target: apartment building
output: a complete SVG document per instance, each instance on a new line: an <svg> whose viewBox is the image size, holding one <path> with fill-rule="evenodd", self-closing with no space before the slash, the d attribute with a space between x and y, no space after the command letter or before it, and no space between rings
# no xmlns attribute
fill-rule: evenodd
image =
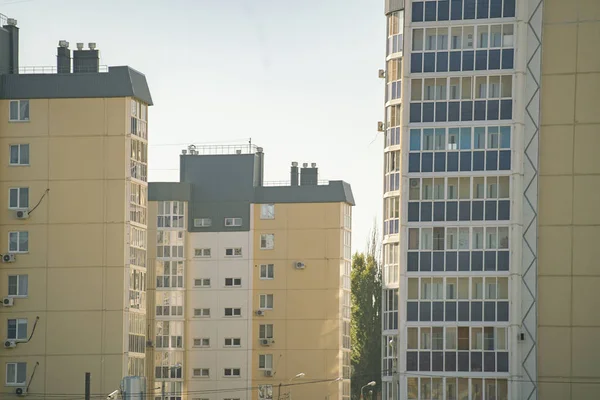
<svg viewBox="0 0 600 400"><path fill-rule="evenodd" d="M600 86L600 60L596 51L600 33L600 2L593 0L561 1L535 0L386 0L386 69L379 72L386 82L386 121L380 125L385 133L384 210L384 293L382 342L384 399L467 399L472 400L587 399L598 398L600 322L593 307L600 300L597 288L600 270L595 262L600 235L597 205L600 198L600 167L596 153L600 119L594 98Z"/></svg>
<svg viewBox="0 0 600 400"><path fill-rule="evenodd" d="M180 182L151 182L149 186L149 241L157 244L149 249L148 301L149 305L149 337L154 339L147 358L150 384L159 400L163 386L166 399L211 400L263 400L281 398L310 398L349 399L350 355L350 302L351 210L354 202L350 186L342 181L320 182L316 165L299 167L294 162L290 172L290 182L264 182L264 154L262 148L251 145L190 147L180 157Z"/></svg>
<svg viewBox="0 0 600 400"><path fill-rule="evenodd" d="M91 372L91 392L95 394L110 393L119 388L123 376L144 375L146 334L145 298L147 195L147 135L148 107L153 103L144 75L128 67L100 67L96 44L78 44L72 55L66 40L59 43L56 67L19 67L19 31L16 20L0 15L0 185L4 195L0 197L0 235L2 239L0 273L0 330L3 344L0 350L0 398L9 399L24 395L36 398L70 398L77 395L83 398L85 372Z"/></svg>

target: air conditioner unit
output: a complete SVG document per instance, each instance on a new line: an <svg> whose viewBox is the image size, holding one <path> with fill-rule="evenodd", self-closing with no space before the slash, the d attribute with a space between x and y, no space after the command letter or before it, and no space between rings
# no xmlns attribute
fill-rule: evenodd
<svg viewBox="0 0 600 400"><path fill-rule="evenodd" d="M12 307L14 304L14 299L10 297L5 297L3 300L3 306L6 307Z"/></svg>
<svg viewBox="0 0 600 400"><path fill-rule="evenodd" d="M154 345L152 340L147 340L146 343L146 347L153 347Z"/></svg>
<svg viewBox="0 0 600 400"><path fill-rule="evenodd" d="M384 132L385 130L385 126L384 122L379 121L377 127L378 132Z"/></svg>
<svg viewBox="0 0 600 400"><path fill-rule="evenodd" d="M273 371L271 370L264 370L264 376L267 377L272 377L273 375Z"/></svg>
<svg viewBox="0 0 600 400"><path fill-rule="evenodd" d="M264 316L265 313L264 310L256 310L255 313L255 315L260 316Z"/></svg>
<svg viewBox="0 0 600 400"><path fill-rule="evenodd" d="M386 77L386 73L385 70L381 69L379 69L378 73L378 77L382 79L383 79Z"/></svg>
<svg viewBox="0 0 600 400"><path fill-rule="evenodd" d="M295 262L294 265L295 268L298 269L305 269L305 264L301 262Z"/></svg>
<svg viewBox="0 0 600 400"><path fill-rule="evenodd" d="M273 344L274 342L274 340L270 338L266 338L264 339L260 339L260 344L263 346L269 346Z"/></svg>
<svg viewBox="0 0 600 400"><path fill-rule="evenodd" d="M4 346L6 348L16 348L17 344L18 343L14 340L13 340L10 339L5 341Z"/></svg>
<svg viewBox="0 0 600 400"><path fill-rule="evenodd" d="M19 219L27 219L29 218L29 214L28 210L17 210L15 214L16 218Z"/></svg>
<svg viewBox="0 0 600 400"><path fill-rule="evenodd" d="M415 188L419 187L419 180L417 179L411 179L410 182L410 186L411 188Z"/></svg>
<svg viewBox="0 0 600 400"><path fill-rule="evenodd" d="M2 255L2 262L5 263L11 263L16 261L16 258L14 254L6 254Z"/></svg>
<svg viewBox="0 0 600 400"><path fill-rule="evenodd" d="M22 397L26 396L27 394L26 388L20 387L18 388L16 388L15 391L16 395Z"/></svg>

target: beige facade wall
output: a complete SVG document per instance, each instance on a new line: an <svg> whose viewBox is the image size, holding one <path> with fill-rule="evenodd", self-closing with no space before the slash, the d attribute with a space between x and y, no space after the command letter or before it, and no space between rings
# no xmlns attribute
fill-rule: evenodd
<svg viewBox="0 0 600 400"><path fill-rule="evenodd" d="M600 108L598 104L600 89L600 2L596 0L544 0L541 118L539 181L539 260L538 347L539 398L543 400L581 400L598 398L600 391L600 319L598 308L600 301L600 249L600 156Z"/></svg>
<svg viewBox="0 0 600 400"><path fill-rule="evenodd" d="M30 122L8 122L9 101L0 101L0 253L6 254L8 250L8 231L29 231L29 252L16 255L16 263L2 264L0 268L0 298L8 295L8 275L28 274L28 294L26 298L15 298L13 307L0 307L0 339L5 340L7 333L7 318L27 318L29 336L38 316L39 320L31 342L18 344L14 349L0 348L0 398L12 398L15 387L6 384L6 363L27 361L27 381L30 394L77 394L84 393L84 372L92 372L92 393L109 393L118 388L122 377L127 374L127 314L128 278L125 266L128 261L128 192L129 144L128 132L130 99L50 99L30 100ZM8 195L10 187L29 187L29 210L39 203L28 220L16 220L13 210L8 210ZM30 144L30 166L9 166L9 144Z"/></svg>
<svg viewBox="0 0 600 400"><path fill-rule="evenodd" d="M273 294L273 309L264 311L264 316L254 316L252 327L253 352L252 359L252 387L272 384L274 397L278 394L278 385L282 383L281 396L291 392L295 399L316 399L320 398L341 399L343 383L333 382L313 383L309 381L331 381L342 376L342 332L343 328L342 311L344 260L344 203L311 203L307 204L275 204L275 219L261 219L261 205L254 205L254 239L253 304L259 308L261 294ZM259 340L260 324L273 324L273 345L261 346ZM271 354L273 360L272 377L265 377L264 371L258 367L260 354ZM274 279L260 279L260 264L274 264ZM272 250L261 249L261 234L274 234L274 246ZM285 387L299 373L305 373L304 377L295 380L291 383L306 383ZM296 269L293 264L299 261L305 263L305 269ZM258 399L258 393L253 390L252 399Z"/></svg>

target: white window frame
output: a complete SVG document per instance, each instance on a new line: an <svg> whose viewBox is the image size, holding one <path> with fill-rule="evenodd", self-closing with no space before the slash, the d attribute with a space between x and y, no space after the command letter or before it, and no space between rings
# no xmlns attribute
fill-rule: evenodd
<svg viewBox="0 0 600 400"><path fill-rule="evenodd" d="M27 362L7 362L6 365L6 374L5 378L6 386L21 386L26 384L27 380ZM24 365L25 371L22 381L18 381L18 373L19 367L23 367ZM14 369L14 379L9 380L9 366L12 365Z"/></svg>
<svg viewBox="0 0 600 400"><path fill-rule="evenodd" d="M204 218L194 218L193 223L195 228L202 228L211 227L212 225L212 219L207 217L202 217Z"/></svg>
<svg viewBox="0 0 600 400"><path fill-rule="evenodd" d="M273 366L273 355L271 354L259 354L258 367L259 370L272 370Z"/></svg>
<svg viewBox="0 0 600 400"><path fill-rule="evenodd" d="M8 197L9 195L8 201L9 209L13 210L17 210L28 209L29 207L29 187L10 187L9 190ZM11 205L11 200L12 196L11 195L13 191L16 191L17 195L17 205L15 206ZM22 194L23 191L27 191L27 204L21 206L21 202Z"/></svg>
<svg viewBox="0 0 600 400"><path fill-rule="evenodd" d="M261 204L260 219L275 219L275 205L273 204Z"/></svg>
<svg viewBox="0 0 600 400"><path fill-rule="evenodd" d="M28 331L28 322L26 318L9 318L7 321L7 333L6 338L10 340L23 341L27 341ZM11 321L14 321L16 328L14 337L10 337L8 330L8 326Z"/></svg>
<svg viewBox="0 0 600 400"><path fill-rule="evenodd" d="M266 233L268 234L261 234L260 237L260 249L263 250L270 250L274 249L274 237L275 235L271 233Z"/></svg>
<svg viewBox="0 0 600 400"><path fill-rule="evenodd" d="M238 288L242 286L242 278L240 277L228 277L226 278L225 279L224 286L227 287L236 287ZM227 284L227 280L231 280L231 285L229 285ZM239 284L236 284L236 280L239 280Z"/></svg>
<svg viewBox="0 0 600 400"><path fill-rule="evenodd" d="M259 339L273 339L274 335L274 324L260 324L259 327Z"/></svg>
<svg viewBox="0 0 600 400"><path fill-rule="evenodd" d="M242 248L240 247L237 247L233 248L226 248L225 251L225 257L242 257L243 255ZM231 255L228 255L227 253L230 249L231 251Z"/></svg>
<svg viewBox="0 0 600 400"><path fill-rule="evenodd" d="M274 295L272 294L260 294L259 299L259 309L264 310L272 310L274 305ZM269 307L269 302L271 303Z"/></svg>
<svg viewBox="0 0 600 400"><path fill-rule="evenodd" d="M210 338L194 338L193 341L193 347L200 348L209 348L210 346ZM197 345L196 342L196 341L199 341Z"/></svg>
<svg viewBox="0 0 600 400"><path fill-rule="evenodd" d="M195 278L194 281L194 287L201 288L210 288L211 286L211 278Z"/></svg>
<svg viewBox="0 0 600 400"><path fill-rule="evenodd" d="M196 378L210 378L210 369L208 368L193 368L192 373L193 377Z"/></svg>
<svg viewBox="0 0 600 400"><path fill-rule="evenodd" d="M28 253L29 251L29 235L28 237L29 232L27 231L10 231L8 234L8 252L12 254L21 253ZM21 249L21 245L20 241L21 237L24 233L27 236L26 249ZM16 250L11 250L11 236L14 236L12 235L16 235Z"/></svg>
<svg viewBox="0 0 600 400"><path fill-rule="evenodd" d="M260 267L259 274L259 278L262 280L273 280L274 278L274 264L261 264Z"/></svg>
<svg viewBox="0 0 600 400"><path fill-rule="evenodd" d="M10 144L9 147L9 165L12 166L28 166L30 165L30 161L26 163L22 162L21 163L22 155L22 150L23 146L27 146L28 159L29 158L30 160L30 145L28 144ZM17 163L13 163L11 162L12 156L11 158L13 146L14 147L16 147L18 152L18 159Z"/></svg>
<svg viewBox="0 0 600 400"><path fill-rule="evenodd" d="M26 274L20 274L18 275L8 275L7 281L8 291L8 297L27 297L28 295L28 275ZM16 279L16 294L11 294L10 291L10 278L12 278L13 277L17 278ZM22 279L26 279L27 283L26 287L25 288L26 293L20 293L19 289L21 285L20 284Z"/></svg>
<svg viewBox="0 0 600 400"><path fill-rule="evenodd" d="M224 310L224 315L223 313L224 318L239 318L242 316L241 307L225 307ZM231 310L232 315L227 315L227 310ZM236 315L236 312L238 312L240 313Z"/></svg>
<svg viewBox="0 0 600 400"><path fill-rule="evenodd" d="M273 400L273 385L258 385L258 400Z"/></svg>
<svg viewBox="0 0 600 400"><path fill-rule="evenodd" d="M194 318L210 318L211 314L210 312L210 308L194 308L193 311ZM196 312L196 310L201 310L199 315Z"/></svg>
<svg viewBox="0 0 600 400"><path fill-rule="evenodd" d="M226 378L237 378L241 377L241 368L237 367L228 367L223 369L223 376ZM229 375L228 373L229 371ZM237 371L237 375L236 373Z"/></svg>
<svg viewBox="0 0 600 400"><path fill-rule="evenodd" d="M194 257L197 258L210 258L211 256L211 248L195 248L194 251Z"/></svg>
<svg viewBox="0 0 600 400"><path fill-rule="evenodd" d="M224 347L228 348L231 347L238 348L236 347L241 347L241 338L224 338ZM235 340L239 342L239 344L235 344ZM230 341L230 344L227 344L227 341Z"/></svg>
<svg viewBox="0 0 600 400"><path fill-rule="evenodd" d="M9 122L30 122L30 104L29 100L25 99L19 100L9 100ZM14 104L16 105L18 114L17 119L13 119L11 116L11 110Z"/></svg>
<svg viewBox="0 0 600 400"><path fill-rule="evenodd" d="M227 227L237 227L242 226L242 218L238 217L226 217L224 221L224 225Z"/></svg>

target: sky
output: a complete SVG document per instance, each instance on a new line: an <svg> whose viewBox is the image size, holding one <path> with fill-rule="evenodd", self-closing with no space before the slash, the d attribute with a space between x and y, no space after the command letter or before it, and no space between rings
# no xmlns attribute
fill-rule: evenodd
<svg viewBox="0 0 600 400"><path fill-rule="evenodd" d="M385 64L385 21L382 0L99 0L0 0L0 13L17 20L20 31L20 66L53 66L56 62L56 49L59 40L68 40L74 50L76 42L97 42L102 65L128 65L146 75L154 103L149 112L149 181L178 181L179 152L189 144L238 144L251 142L265 149L265 181L287 181L291 161L317 163L320 179L343 180L351 184L356 203L353 213L353 250L364 251L370 231L376 225L381 232L383 137L377 130L377 121L383 120L384 83L376 74Z"/></svg>

